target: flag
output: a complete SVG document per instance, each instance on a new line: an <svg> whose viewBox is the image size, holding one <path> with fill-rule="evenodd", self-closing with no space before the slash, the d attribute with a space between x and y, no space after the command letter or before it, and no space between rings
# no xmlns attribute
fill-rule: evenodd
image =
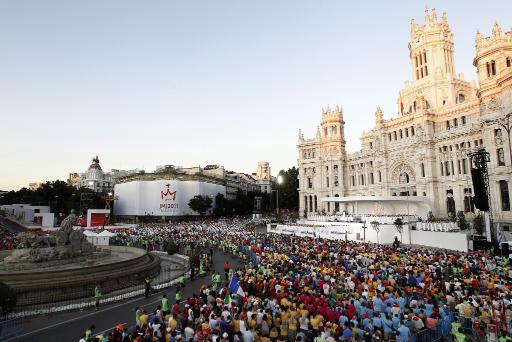
<svg viewBox="0 0 512 342"><path fill-rule="evenodd" d="M224 304L228 305L229 304L231 303L231 297L229 291L226 291L226 295L224 299Z"/></svg>
<svg viewBox="0 0 512 342"><path fill-rule="evenodd" d="M239 284L238 280L235 274L233 274L233 275L230 282L228 287L230 292L235 293L243 297L245 297L245 294L242 288Z"/></svg>

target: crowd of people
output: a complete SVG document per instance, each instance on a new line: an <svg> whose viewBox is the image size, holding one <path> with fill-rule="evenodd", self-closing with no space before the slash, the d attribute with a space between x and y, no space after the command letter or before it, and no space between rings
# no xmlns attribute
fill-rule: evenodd
<svg viewBox="0 0 512 342"><path fill-rule="evenodd" d="M510 340L512 312L510 285L510 266L508 258L477 252L467 253L428 249L417 249L356 242L303 238L273 234L256 234L243 219L229 220L211 220L171 224L147 224L118 235L118 242L128 244L142 241L148 246L162 248L170 238L180 242L194 242L220 249L243 258L242 268L232 270L219 282L205 278L205 284L190 298L171 298L162 298L162 303L150 313L138 308L136 312L135 328L118 327L98 341L222 341L246 342L293 341L430 341L450 337L460 341L470 336L477 339L493 333L503 341ZM228 283L235 277L244 293L240 295L228 290ZM84 341L92 340L93 330L89 329ZM251 253L252 258L247 258L247 252Z"/></svg>

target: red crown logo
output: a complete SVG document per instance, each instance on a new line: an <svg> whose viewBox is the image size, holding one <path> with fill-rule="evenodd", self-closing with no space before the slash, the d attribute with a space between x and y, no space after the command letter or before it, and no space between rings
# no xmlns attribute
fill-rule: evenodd
<svg viewBox="0 0 512 342"><path fill-rule="evenodd" d="M165 191L161 191L161 198L163 201L164 197L172 197L173 202L174 201L176 197L176 191L171 192L170 188L170 184L168 184L166 185L167 189Z"/></svg>

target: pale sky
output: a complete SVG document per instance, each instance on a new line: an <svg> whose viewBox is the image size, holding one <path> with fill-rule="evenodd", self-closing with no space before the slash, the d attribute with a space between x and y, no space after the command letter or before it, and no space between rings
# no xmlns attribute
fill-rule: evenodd
<svg viewBox="0 0 512 342"><path fill-rule="evenodd" d="M425 6L437 8L438 19L445 10L455 38L455 56L457 72L464 72L466 80L477 78L472 64L476 29L488 36L496 19L507 32L512 24L512 1L350 1L259 0L255 1L139 1L1 0L0 5L0 148L0 190L16 189L34 182L67 178L68 171L83 172L98 153L103 170L143 168L151 172L157 165L172 164L186 166L218 164L240 172L254 172L258 161L269 160L274 175L281 169L296 165L298 129L302 128L306 137L313 137L321 118L321 108L327 105L343 107L348 152L359 150L359 135L373 126L375 108L380 104L386 119L397 116L396 95L411 73L407 46L412 18L422 25Z"/></svg>

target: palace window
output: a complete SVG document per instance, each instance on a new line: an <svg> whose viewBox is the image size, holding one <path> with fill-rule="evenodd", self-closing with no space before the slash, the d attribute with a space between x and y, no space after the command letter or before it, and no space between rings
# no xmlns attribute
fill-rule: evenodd
<svg viewBox="0 0 512 342"><path fill-rule="evenodd" d="M456 101L457 103L461 103L465 102L465 98L464 94L458 94Z"/></svg>
<svg viewBox="0 0 512 342"><path fill-rule="evenodd" d="M411 135L414 136L415 134L414 126L411 126Z"/></svg>
<svg viewBox="0 0 512 342"><path fill-rule="evenodd" d="M510 211L510 201L509 194L508 185L507 181L503 180L499 181L499 185L501 198L502 211Z"/></svg>
<svg viewBox="0 0 512 342"><path fill-rule="evenodd" d="M511 58L509 57L507 57L506 61L506 65L507 67L511 67Z"/></svg>
<svg viewBox="0 0 512 342"><path fill-rule="evenodd" d="M312 180L311 178L308 178L308 188L311 189L313 187Z"/></svg>
<svg viewBox="0 0 512 342"><path fill-rule="evenodd" d="M465 125L466 123L466 116L462 116L461 118L462 122L462 125Z"/></svg>
<svg viewBox="0 0 512 342"><path fill-rule="evenodd" d="M405 128L405 136L408 137L409 136L408 132L408 128Z"/></svg>
<svg viewBox="0 0 512 342"><path fill-rule="evenodd" d="M378 176L379 182L382 182L381 171L378 171Z"/></svg>
<svg viewBox="0 0 512 342"><path fill-rule="evenodd" d="M396 142L397 138L397 132L396 131L392 132L394 133L394 139Z"/></svg>
<svg viewBox="0 0 512 342"><path fill-rule="evenodd" d="M374 177L373 173L370 173L370 184L374 184Z"/></svg>
<svg viewBox="0 0 512 342"><path fill-rule="evenodd" d="M402 131L400 128L399 133L400 139L404 138L403 137Z"/></svg>
<svg viewBox="0 0 512 342"><path fill-rule="evenodd" d="M490 77L496 75L496 64L494 60L491 61L486 63L486 68L488 77Z"/></svg>
<svg viewBox="0 0 512 342"><path fill-rule="evenodd" d="M389 141L392 141L392 137L391 133L388 133Z"/></svg>
<svg viewBox="0 0 512 342"><path fill-rule="evenodd" d="M326 177L326 187L329 187L329 177Z"/></svg>
<svg viewBox="0 0 512 342"><path fill-rule="evenodd" d="M360 175L360 185L365 185L365 182L364 175Z"/></svg>
<svg viewBox="0 0 512 342"><path fill-rule="evenodd" d="M462 162L462 164L463 174L467 174L467 159L463 159Z"/></svg>
<svg viewBox="0 0 512 342"><path fill-rule="evenodd" d="M474 205L472 196L472 192L471 188L465 188L464 191L464 212L466 213L470 212L474 212Z"/></svg>
<svg viewBox="0 0 512 342"><path fill-rule="evenodd" d="M458 174L461 174L461 161L459 160L457 160L458 170Z"/></svg>
<svg viewBox="0 0 512 342"><path fill-rule="evenodd" d="M352 186L355 186L355 176L352 176Z"/></svg>
<svg viewBox="0 0 512 342"><path fill-rule="evenodd" d="M441 176L444 176L444 173L443 162L440 163Z"/></svg>
<svg viewBox="0 0 512 342"><path fill-rule="evenodd" d="M498 128L494 130L494 133L495 137L500 137L502 136L502 132L500 128Z"/></svg>
<svg viewBox="0 0 512 342"><path fill-rule="evenodd" d="M498 148L497 150L497 154L498 166L505 166L505 157L503 148Z"/></svg>
<svg viewBox="0 0 512 342"><path fill-rule="evenodd" d="M421 163L421 173L422 177L425 177L425 168L424 163Z"/></svg>
<svg viewBox="0 0 512 342"><path fill-rule="evenodd" d="M445 161L445 174L446 176L450 176L450 170L448 161Z"/></svg>
<svg viewBox="0 0 512 342"><path fill-rule="evenodd" d="M454 118L454 127L458 127L458 122L457 118Z"/></svg>
<svg viewBox="0 0 512 342"><path fill-rule="evenodd" d="M449 130L450 128L450 122L448 119L446 122L446 129Z"/></svg>

